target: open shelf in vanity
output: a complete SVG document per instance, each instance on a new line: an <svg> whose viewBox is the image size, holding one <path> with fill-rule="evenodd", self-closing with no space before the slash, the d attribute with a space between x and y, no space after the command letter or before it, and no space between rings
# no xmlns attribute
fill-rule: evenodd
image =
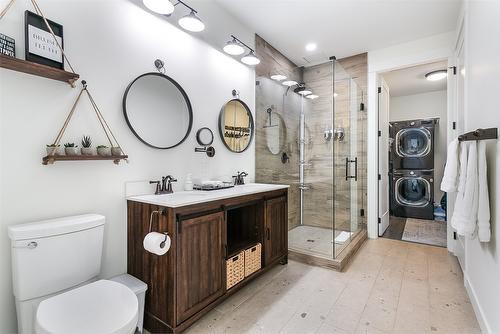
<svg viewBox="0 0 500 334"><path fill-rule="evenodd" d="M191 200L188 192L158 196L150 195L128 198L128 273L140 279L148 284L145 308L145 328L153 333L177 333L183 331L222 301L276 264L287 262L288 249L287 244L287 186L254 184L234 187L230 189L204 193L194 192ZM234 255L257 245L261 245L261 267L229 289L227 288L226 261ZM162 213L153 216L154 231L167 232L171 239L171 248L163 257L144 251L142 244L143 238L149 231L149 219L154 211Z"/></svg>

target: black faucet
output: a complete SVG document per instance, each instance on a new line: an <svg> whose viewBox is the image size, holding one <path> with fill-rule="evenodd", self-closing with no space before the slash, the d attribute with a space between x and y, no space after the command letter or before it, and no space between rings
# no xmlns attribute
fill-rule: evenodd
<svg viewBox="0 0 500 334"><path fill-rule="evenodd" d="M177 182L177 179L174 178L170 175L165 176L167 177L162 177L162 181L149 181L150 184L156 184L155 196L156 195L165 194L169 194L173 193L172 186L171 182Z"/></svg>
<svg viewBox="0 0 500 334"><path fill-rule="evenodd" d="M244 185L244 177L248 176L248 173L246 172L241 172L241 173L238 171L236 176L233 176L234 181L234 185Z"/></svg>

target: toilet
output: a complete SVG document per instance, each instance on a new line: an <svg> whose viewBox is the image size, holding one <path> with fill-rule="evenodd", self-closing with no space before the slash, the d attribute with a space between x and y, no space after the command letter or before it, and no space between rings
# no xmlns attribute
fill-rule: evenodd
<svg viewBox="0 0 500 334"><path fill-rule="evenodd" d="M100 215L90 214L42 221L33 223L15 225L8 228L8 233L11 240L12 252L13 289L15 297L19 334L89 334L131 334L135 332L138 323L139 307L138 300L135 293L125 285L111 280L96 280L100 272L101 263L105 217Z"/></svg>

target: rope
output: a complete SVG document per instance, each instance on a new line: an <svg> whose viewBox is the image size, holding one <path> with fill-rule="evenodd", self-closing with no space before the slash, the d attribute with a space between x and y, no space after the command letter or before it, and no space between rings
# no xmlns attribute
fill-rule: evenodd
<svg viewBox="0 0 500 334"><path fill-rule="evenodd" d="M57 147L62 137L76 108L77 103L78 103L81 96L82 96L83 92L86 88L84 86L80 92L72 107L70 112L67 117L54 142L53 145Z"/></svg>
<svg viewBox="0 0 500 334"><path fill-rule="evenodd" d="M121 147L117 140L108 124L100 111L100 110L97 105L89 91L87 89L87 93L91 102L93 105L96 111L104 123L107 129L111 135L117 145L117 147Z"/></svg>
<svg viewBox="0 0 500 334"><path fill-rule="evenodd" d="M88 90L86 88L85 90L86 92L92 105L94 110L96 113L98 119L102 127L109 142L111 147L113 147L113 143L110 138L107 131L99 112L97 106L91 97L91 96Z"/></svg>
<svg viewBox="0 0 500 334"><path fill-rule="evenodd" d="M65 53L62 47L58 41L49 23L35 0L31 0L32 3L38 15L42 16L43 19L49 31L54 39L68 65L73 73L76 74L76 73Z"/></svg>
<svg viewBox="0 0 500 334"><path fill-rule="evenodd" d="M12 0L7 4L6 8L3 9L0 14L0 19L4 18L3 17L13 4L14 4L15 0Z"/></svg>

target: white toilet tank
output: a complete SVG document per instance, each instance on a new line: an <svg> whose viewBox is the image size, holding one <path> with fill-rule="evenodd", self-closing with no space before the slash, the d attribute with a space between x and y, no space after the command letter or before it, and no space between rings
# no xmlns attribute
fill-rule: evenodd
<svg viewBox="0 0 500 334"><path fill-rule="evenodd" d="M100 273L105 216L95 214L79 215L25 224L9 226L8 231L11 242L13 289L16 301L20 302L53 294L66 289L74 287L99 275Z"/></svg>

